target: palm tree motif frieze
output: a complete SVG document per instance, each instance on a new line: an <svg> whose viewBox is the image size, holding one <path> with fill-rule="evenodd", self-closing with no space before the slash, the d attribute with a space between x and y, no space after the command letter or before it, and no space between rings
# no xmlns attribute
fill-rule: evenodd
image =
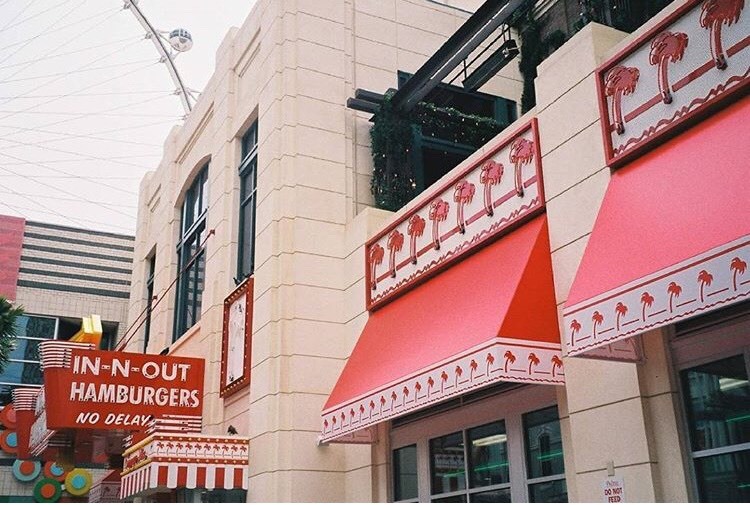
<svg viewBox="0 0 750 505"><path fill-rule="evenodd" d="M746 236L722 246L719 250L711 250L673 266L653 273L645 278L635 280L622 287L564 309L564 326L567 330L566 339L569 354L589 353L592 349L627 339L648 330L660 327L750 298L750 272L747 265L750 260L750 237Z"/></svg>
<svg viewBox="0 0 750 505"><path fill-rule="evenodd" d="M358 432L386 420L468 392L499 380L523 383L562 385L565 377L563 356L559 345L512 339L498 338L492 341L436 364L425 371L421 371L329 409L324 412L322 418L321 441L327 441Z"/></svg>
<svg viewBox="0 0 750 505"><path fill-rule="evenodd" d="M660 144L654 140L697 115L704 114L719 101L727 101L732 96L740 96L750 83L750 21L744 0L689 0L660 23L640 37L635 38L632 44L599 68L598 74L603 130L608 164L615 167L637 156L650 146Z"/></svg>
<svg viewBox="0 0 750 505"><path fill-rule="evenodd" d="M485 245L522 221L530 219L544 210L544 204L541 183L541 168L536 120L533 119L517 130L488 147L485 156L477 160L469 160L455 168L445 181L428 189L409 212L397 216L391 224L369 241L366 247L368 310L386 303L389 299L469 252ZM506 165L513 171L512 176L504 176Z"/></svg>

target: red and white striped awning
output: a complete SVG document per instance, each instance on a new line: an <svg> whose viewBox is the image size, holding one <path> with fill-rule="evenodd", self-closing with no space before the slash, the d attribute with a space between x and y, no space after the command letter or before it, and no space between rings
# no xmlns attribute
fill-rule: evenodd
<svg viewBox="0 0 750 505"><path fill-rule="evenodd" d="M231 465L163 463L151 463L123 476L120 494L121 499L140 494L148 494L162 490L185 488L187 489L204 488L209 490L216 489L248 489L247 483L248 477L248 465Z"/></svg>
<svg viewBox="0 0 750 505"><path fill-rule="evenodd" d="M123 453L124 461L120 499L183 488L187 489L204 488L209 490L216 489L248 489L248 439L243 437L222 437L193 433L156 432L128 447Z"/></svg>

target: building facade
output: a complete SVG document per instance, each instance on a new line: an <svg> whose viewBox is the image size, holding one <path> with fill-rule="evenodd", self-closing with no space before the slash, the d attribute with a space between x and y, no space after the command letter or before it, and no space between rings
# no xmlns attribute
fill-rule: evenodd
<svg viewBox="0 0 750 505"><path fill-rule="evenodd" d="M83 320L94 314L101 317L102 349L112 349L125 332L134 244L134 237L130 236L24 220L18 217L0 216L0 293L15 305L24 307L24 315L18 317L16 345L0 378L0 404L7 405L12 402L12 391L17 387L39 386L43 382L38 345L45 340L68 340L81 329ZM11 501L33 501L35 484L45 476L42 464L29 462L25 465L16 457L14 444L6 445L10 432L15 437L15 420L10 427L3 417L4 441L0 471L0 495ZM104 463L100 461L87 467L89 481L103 473Z"/></svg>
<svg viewBox="0 0 750 505"><path fill-rule="evenodd" d="M374 208L371 186L373 170L370 115L344 106L360 90L399 88L399 74L416 74L479 7L478 3L418 1L260 1L239 29L232 29L218 50L215 74L186 122L167 137L162 164L142 181L129 320L144 325L128 337L126 350L206 358L205 434L237 434L249 437L248 501L748 501L748 382L747 235L747 159L740 154L748 108L748 14L742 2L676 0L631 34L594 23L585 26L537 67L535 105L517 119L524 85L514 63L503 67L472 99L499 97L509 126L445 174L428 169L455 155L455 146L422 151L420 174L413 182L424 192L395 213Z"/></svg>

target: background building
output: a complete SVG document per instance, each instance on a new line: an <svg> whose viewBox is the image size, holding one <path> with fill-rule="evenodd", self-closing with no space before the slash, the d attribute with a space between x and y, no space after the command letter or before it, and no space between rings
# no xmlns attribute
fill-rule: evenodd
<svg viewBox="0 0 750 505"><path fill-rule="evenodd" d="M31 221L9 216L0 217L0 294L24 308L25 314L18 319L16 347L7 366L0 376L0 404L5 405L12 401L11 392L16 386L42 385L43 379L39 364L38 343L46 339L68 339L81 329L82 318L95 314L102 316L102 349L113 348L117 339L125 330L133 253L133 237L129 236ZM16 461L14 454L1 452L0 494L14 501L26 499L31 500L35 478L23 483L12 474L12 466Z"/></svg>

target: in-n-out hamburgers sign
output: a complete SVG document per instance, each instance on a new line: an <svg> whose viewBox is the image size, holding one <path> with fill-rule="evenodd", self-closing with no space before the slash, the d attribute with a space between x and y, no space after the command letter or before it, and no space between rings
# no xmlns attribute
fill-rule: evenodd
<svg viewBox="0 0 750 505"><path fill-rule="evenodd" d="M135 430L144 426L151 417L160 417L166 415L200 417L202 413L204 359L94 350L92 345L50 341L40 344L46 399L46 426L53 430L76 428L83 429L114 429Z"/></svg>

